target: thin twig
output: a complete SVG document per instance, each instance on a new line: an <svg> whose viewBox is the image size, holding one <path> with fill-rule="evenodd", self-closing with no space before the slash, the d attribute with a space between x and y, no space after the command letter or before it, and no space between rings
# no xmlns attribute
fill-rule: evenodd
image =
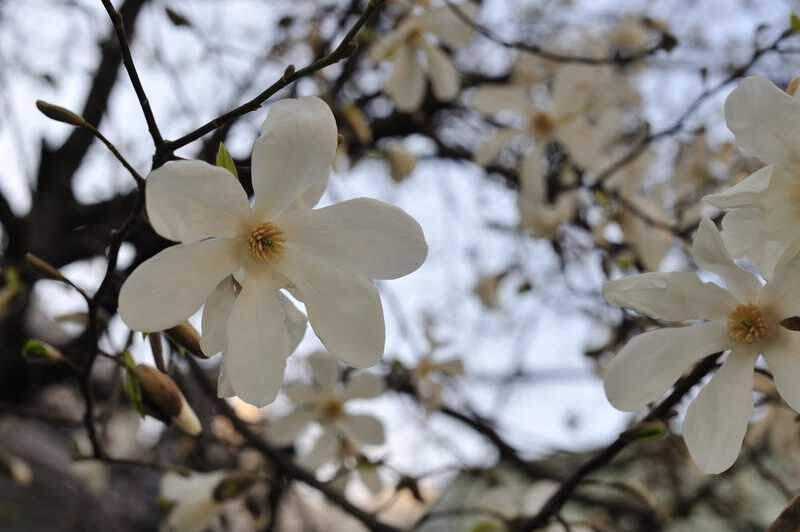
<svg viewBox="0 0 800 532"><path fill-rule="evenodd" d="M162 161L167 155L184 146L221 127L234 119L256 110L272 96L295 81L340 61L354 52L354 40L360 30L367 22L384 4L385 0L371 0L365 10L334 50L327 55L298 70L288 69L280 79L249 101L217 117L189 133L177 139L166 142L162 149L157 152L157 161Z"/></svg>
<svg viewBox="0 0 800 532"><path fill-rule="evenodd" d="M101 0L113 24L116 35L122 52L123 62L137 96L151 136L155 145L156 149L160 148L164 142L158 127L148 99L141 82L131 54L130 48L122 17L113 5L111 0Z"/></svg>
<svg viewBox="0 0 800 532"><path fill-rule="evenodd" d="M444 0L450 9L460 20L480 34L495 43L506 48L518 50L551 61L561 63L571 63L592 66L615 65L627 65L647 58L662 50L669 50L675 46L676 42L675 37L667 32L662 31L660 41L653 46L628 54L617 53L611 56L597 57L565 54L545 49L538 45L519 41L511 41L501 37L488 28L476 22L451 0Z"/></svg>
<svg viewBox="0 0 800 532"><path fill-rule="evenodd" d="M597 470L609 463L624 449L636 440L622 434L614 442L588 461L563 482L559 488L545 503L536 514L529 518L521 521L515 529L519 532L530 532L546 526L561 510L564 505L584 479ZM686 394L716 367L720 352L706 358L695 366L692 372L677 383L670 395L655 407L641 422L658 420L664 418L677 404L681 402Z"/></svg>

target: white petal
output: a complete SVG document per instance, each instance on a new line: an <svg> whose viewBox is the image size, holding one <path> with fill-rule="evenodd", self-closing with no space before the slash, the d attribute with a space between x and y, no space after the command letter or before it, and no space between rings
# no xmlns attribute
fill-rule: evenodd
<svg viewBox="0 0 800 532"><path fill-rule="evenodd" d="M683 435L692 459L702 471L708 474L719 474L732 466L738 456L753 408L752 390L753 386L753 370L756 354L746 350L734 349L721 367L689 407L683 425Z"/></svg>
<svg viewBox="0 0 800 532"><path fill-rule="evenodd" d="M781 396L796 412L800 412L800 364L800 333L780 328L777 338L765 349L763 354L769 369L772 373L777 391Z"/></svg>
<svg viewBox="0 0 800 532"><path fill-rule="evenodd" d="M260 220L268 220L276 217L310 189L315 189L321 181L327 181L336 153L338 134L335 120L329 106L318 97L304 97L297 99L284 99L273 104L253 149L252 162L252 176L255 195L255 208Z"/></svg>
<svg viewBox="0 0 800 532"><path fill-rule="evenodd" d="M460 87L460 81L459 74L450 57L439 48L425 41L423 47L426 55L428 75L431 81L434 94L439 101L449 101L455 98L458 94Z"/></svg>
<svg viewBox="0 0 800 532"><path fill-rule="evenodd" d="M717 194L710 195L703 197L704 201L715 207L722 209L728 209L744 207L754 207L759 206L761 195L767 190L774 167L772 166L766 166L755 172L745 179L733 186L728 188Z"/></svg>
<svg viewBox="0 0 800 532"><path fill-rule="evenodd" d="M237 396L247 402L257 406L263 406L272 402L278 394L285 370L286 359L289 354L290 341L285 322L285 315L278 296L278 291L270 287L258 277L250 275L246 279L233 307L228 324L228 336L227 349L223 358L226 374Z"/></svg>
<svg viewBox="0 0 800 532"><path fill-rule="evenodd" d="M520 85L490 85L487 84L479 86L475 91L471 103L473 108L478 111L485 114L494 114L503 111L511 111L522 114L527 113L531 107L531 103L527 88Z"/></svg>
<svg viewBox="0 0 800 532"><path fill-rule="evenodd" d="M742 303L751 303L755 301L760 285L753 275L741 269L733 262L715 225L709 219L705 218L700 223L692 247L692 254L699 268L716 274L723 278L726 284L726 288Z"/></svg>
<svg viewBox="0 0 800 532"><path fill-rule="evenodd" d="M370 373L362 372L351 376L347 382L344 389L343 399L347 400L352 399L370 399L380 396L383 392L385 388L384 383L382 378Z"/></svg>
<svg viewBox="0 0 800 532"><path fill-rule="evenodd" d="M401 209L377 200L366 198L357 198L319 209L291 211L277 222L292 246L325 259L346 270L357 272L374 279L394 279L412 272L421 266L427 255L428 247L421 227L415 220Z"/></svg>
<svg viewBox="0 0 800 532"><path fill-rule="evenodd" d="M239 268L239 241L222 238L177 245L167 248L138 266L121 287L119 298L119 312L122 318L131 329L147 332L159 331L175 326L196 312L222 279Z"/></svg>
<svg viewBox="0 0 800 532"><path fill-rule="evenodd" d="M537 203L544 203L547 198L547 190L546 179L547 161L544 154L541 150L531 149L526 155L522 162L520 173L521 182L520 187L520 195L525 197L526 200Z"/></svg>
<svg viewBox="0 0 800 532"><path fill-rule="evenodd" d="M428 30L434 34L448 46L456 50L466 46L474 34L474 29L464 21L448 6L442 6L428 9L421 17ZM462 14L471 20L475 20L479 13L481 7L471 2L463 2L457 5Z"/></svg>
<svg viewBox="0 0 800 532"><path fill-rule="evenodd" d="M750 154L770 163L800 163L800 146L797 142L798 124L800 120L800 103L765 78L757 77L747 77L739 85L728 97L724 106L727 125L736 137L737 144Z"/></svg>
<svg viewBox="0 0 800 532"><path fill-rule="evenodd" d="M789 317L800 315L800 238L787 246L774 268L773 279L764 286L759 303L764 306L770 307L778 314L777 319L781 320Z"/></svg>
<svg viewBox="0 0 800 532"><path fill-rule="evenodd" d="M384 431L382 423L374 416L363 414L345 414L337 421L337 425L344 435L357 444L364 445L380 445L384 443Z"/></svg>
<svg viewBox="0 0 800 532"><path fill-rule="evenodd" d="M766 279L772 279L775 267L786 247L784 243L771 239L765 226L763 214L756 208L736 208L726 213L721 223L722 227L721 235L728 250L733 258L747 257Z"/></svg>
<svg viewBox="0 0 800 532"><path fill-rule="evenodd" d="M649 273L630 276L605 283L603 287L603 296L611 304L634 310L639 313L656 319L668 321L713 320L725 319L739 302L727 291L714 284L702 282L695 273L681 272Z"/></svg>
<svg viewBox="0 0 800 532"><path fill-rule="evenodd" d="M228 276L220 282L205 303L202 316L200 344L204 354L209 357L224 351L227 343L227 323L236 298L233 276Z"/></svg>
<svg viewBox="0 0 800 532"><path fill-rule="evenodd" d="M285 385L283 391L295 405L305 405L316 401L320 394L312 385L304 382L290 382Z"/></svg>
<svg viewBox="0 0 800 532"><path fill-rule="evenodd" d="M426 89L424 73L418 63L417 52L416 48L404 44L397 49L394 56L391 76L385 83L384 90L394 101L399 110L405 112L413 112L419 108L424 98Z"/></svg>
<svg viewBox="0 0 800 532"><path fill-rule="evenodd" d="M500 128L488 134L480 143L475 153L475 162L480 165L484 166L494 162L504 147L512 142L517 136L521 134L521 131L513 128Z"/></svg>
<svg viewBox="0 0 800 532"><path fill-rule="evenodd" d="M286 316L286 325L290 339L289 350L290 354L295 351L304 337L308 321L307 317L299 310L291 300L282 293L279 293L278 297Z"/></svg>
<svg viewBox="0 0 800 532"><path fill-rule="evenodd" d="M373 62L377 63L391 56L397 51L399 47L405 46L405 43L411 34L419 29L422 22L418 17L408 17L403 20L398 27L376 42L369 51L369 59Z"/></svg>
<svg viewBox="0 0 800 532"><path fill-rule="evenodd" d="M244 222L250 213L248 198L237 179L228 170L200 161L170 161L149 174L146 180L146 208L149 221L157 233L170 240L185 242L193 242L204 238L217 236L234 237L244 232Z"/></svg>
<svg viewBox="0 0 800 532"><path fill-rule="evenodd" d="M297 409L285 416L272 421L267 427L267 435L270 440L280 445L287 445L293 442L298 435L314 418L312 411L305 409Z"/></svg>
<svg viewBox="0 0 800 532"><path fill-rule="evenodd" d="M379 495L383 489L383 482L376 466L360 466L355 469L361 481L373 495Z"/></svg>
<svg viewBox="0 0 800 532"><path fill-rule="evenodd" d="M338 381L338 375L339 371L337 362L335 358L329 354L324 352L316 352L308 357L308 362L312 369L314 381L324 390L334 390Z"/></svg>
<svg viewBox="0 0 800 532"><path fill-rule="evenodd" d="M634 411L661 397L693 363L714 352L724 351L730 344L725 323L717 321L712 321L685 327L660 329L639 334L630 340L611 362L605 372L604 379L605 392L612 405L623 411Z"/></svg>
<svg viewBox="0 0 800 532"><path fill-rule="evenodd" d="M340 446L338 436L333 430L327 429L321 434L308 454L301 457L300 462L303 466L312 471L329 462L335 458Z"/></svg>
<svg viewBox="0 0 800 532"><path fill-rule="evenodd" d="M370 280L359 274L337 267L321 257L296 249L287 242L280 268L282 273L293 283L306 307L312 328L329 351L342 362L358 368L363 368L376 364L383 354L385 338L385 327L382 307L378 291Z"/></svg>

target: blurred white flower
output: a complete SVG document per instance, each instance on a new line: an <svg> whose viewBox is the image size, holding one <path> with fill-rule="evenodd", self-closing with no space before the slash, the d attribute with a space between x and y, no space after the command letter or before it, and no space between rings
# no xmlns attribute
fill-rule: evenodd
<svg viewBox="0 0 800 532"><path fill-rule="evenodd" d="M476 90L472 104L478 110L486 114L508 111L526 118L524 126L498 128L479 145L475 159L478 164L485 165L496 159L503 147L520 137L529 138L542 142L557 141L564 146L573 160L581 167L592 167L605 160L608 148L622 134L624 127L624 110L639 105L639 95L630 83L611 69L571 65L558 68L553 78L549 101L544 104L534 102L527 81L516 85L483 85Z"/></svg>
<svg viewBox="0 0 800 532"><path fill-rule="evenodd" d="M739 268L732 260L717 229L711 221L704 219L700 224L693 246L692 252L699 269L719 275L727 287L702 282L695 273L646 273L609 282L604 286L604 296L610 303L631 309L653 318L670 322L698 322L687 326L652 330L634 337L612 360L606 371L604 381L607 398L620 410L635 411L660 398L692 364L712 353L730 351L722 366L689 407L683 426L683 434L693 460L705 473L719 473L729 468L736 460L753 410L753 368L759 354L763 355L773 375L776 388L785 401L796 411L800 411L800 359L796 356L800 348L800 335L781 326L782 320L800 314L800 259L795 245L782 256L770 281L763 287L754 275Z"/></svg>
<svg viewBox="0 0 800 532"><path fill-rule="evenodd" d="M384 430L380 420L371 415L349 413L347 407L347 402L354 399L369 399L377 397L384 391L384 385L379 377L369 373L357 373L352 375L346 383L340 384L338 380L338 368L335 360L326 353L315 353L308 358L313 374L313 383L295 382L287 384L284 390L296 407L288 414L269 425L268 434L270 439L280 444L289 444L311 424L319 424L323 430L310 452L300 457L300 463L313 470L339 457L347 450L358 451L363 445L381 445L384 441Z"/></svg>
<svg viewBox="0 0 800 532"><path fill-rule="evenodd" d="M161 528L161 532L201 532L210 526L212 522L223 510L224 501L214 498L214 491L225 476L225 471L216 471L209 473L195 473L187 477L171 472L165 473L161 480L161 497L174 504L166 520Z"/></svg>
<svg viewBox="0 0 800 532"><path fill-rule="evenodd" d="M224 373L232 393L253 404L264 405L273 401L281 385L287 357L298 340L304 319L279 290L288 289L305 304L311 326L329 351L346 363L356 367L369 367L382 357L384 345L384 321L380 297L371 279L393 279L417 270L427 256L427 245L419 224L400 209L373 199L358 198L320 209L312 209L324 192L337 147L337 127L329 107L319 98L284 99L272 105L252 154L252 178L255 195L252 207L236 178L226 170L198 161L173 161L152 172L147 179L146 205L150 223L161 236L180 242L141 264L126 281L120 292L119 311L125 323L134 330L157 331L172 327L194 314L211 294L203 345L209 355L222 350ZM234 297L233 273L241 282L241 292Z"/></svg>
<svg viewBox="0 0 800 532"><path fill-rule="evenodd" d="M441 405L444 386L441 382L442 378L451 378L460 376L464 374L464 365L462 360L457 357L436 360L431 356L423 356L411 372L411 381L417 391L420 400L426 411L430 412Z"/></svg>
<svg viewBox="0 0 800 532"><path fill-rule="evenodd" d="M405 112L414 112L422 104L426 90L426 75L430 79L434 95L441 101L449 101L457 97L460 87L459 74L451 59L439 46L440 41L454 51L466 46L473 33L473 29L457 16L448 5L428 9L418 14L410 14L391 32L377 42L370 51L370 59L375 63L388 59L392 60L392 73L384 87L385 92L393 99L398 109ZM475 4L466 3L458 6L467 17L474 18L479 9Z"/></svg>

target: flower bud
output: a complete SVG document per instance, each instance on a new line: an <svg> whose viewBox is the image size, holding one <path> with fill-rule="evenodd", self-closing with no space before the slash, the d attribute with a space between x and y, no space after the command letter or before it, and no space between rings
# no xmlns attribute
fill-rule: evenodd
<svg viewBox="0 0 800 532"><path fill-rule="evenodd" d="M56 348L44 342L30 338L24 345L22 351L22 355L28 362L35 363L54 363L62 361L64 357L63 353Z"/></svg>
<svg viewBox="0 0 800 532"><path fill-rule="evenodd" d="M146 365L140 364L135 367L134 373L141 386L142 392L142 400L145 407L154 417L166 422L174 422L178 428L190 435L197 435L202 431L202 427L196 415L175 383L169 376L154 368Z"/></svg>
<svg viewBox="0 0 800 532"><path fill-rule="evenodd" d="M390 167L391 176L394 182L399 183L403 181L414 171L416 164L416 156L399 144L395 143L386 148L385 155Z"/></svg>
<svg viewBox="0 0 800 532"><path fill-rule="evenodd" d="M46 102L42 100L37 100L36 105L40 112L49 118L55 121L60 122L79 127L86 127L90 125L79 115L63 107Z"/></svg>
<svg viewBox="0 0 800 532"><path fill-rule="evenodd" d="M21 486L27 486L31 484L33 480L33 473L29 465L21 459L15 456L7 454L2 454L0 457L0 468L4 469L10 478L16 483Z"/></svg>
<svg viewBox="0 0 800 532"><path fill-rule="evenodd" d="M368 120L361 109L356 105L351 103L345 106L342 111L344 116L359 142L364 145L367 145L371 143L373 138L372 132Z"/></svg>
<svg viewBox="0 0 800 532"><path fill-rule="evenodd" d="M225 501L237 497L247 491L256 481L256 477L252 475L243 474L225 478L219 482L212 492L212 496L215 501Z"/></svg>
<svg viewBox="0 0 800 532"><path fill-rule="evenodd" d="M185 321L165 331L166 334L173 342L189 351L193 355L203 358L207 358L203 352L200 343L200 337L198 331L187 321Z"/></svg>

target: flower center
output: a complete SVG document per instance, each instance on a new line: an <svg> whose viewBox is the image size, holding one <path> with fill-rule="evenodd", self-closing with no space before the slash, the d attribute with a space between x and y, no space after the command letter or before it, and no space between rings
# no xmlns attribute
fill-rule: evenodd
<svg viewBox="0 0 800 532"><path fill-rule="evenodd" d="M728 330L730 337L738 343L742 343L751 344L764 338L769 333L769 328L761 309L755 305L751 304L745 305L738 305L730 314L728 318Z"/></svg>
<svg viewBox="0 0 800 532"><path fill-rule="evenodd" d="M408 45L415 48L419 48L423 46L424 42L424 31L420 28L416 28L408 34L407 41Z"/></svg>
<svg viewBox="0 0 800 532"><path fill-rule="evenodd" d="M334 420L341 416L344 412L344 403L338 399L333 398L327 400L321 404L319 410L321 417L328 420Z"/></svg>
<svg viewBox="0 0 800 532"><path fill-rule="evenodd" d="M555 122L547 112L535 112L530 115L529 120L529 129L535 137L542 138L548 137L552 133L556 126Z"/></svg>
<svg viewBox="0 0 800 532"><path fill-rule="evenodd" d="M269 223L263 223L254 228L250 233L248 239L248 244L250 252L253 258L260 262L270 262L275 260L281 255L286 240L281 230L273 224Z"/></svg>

